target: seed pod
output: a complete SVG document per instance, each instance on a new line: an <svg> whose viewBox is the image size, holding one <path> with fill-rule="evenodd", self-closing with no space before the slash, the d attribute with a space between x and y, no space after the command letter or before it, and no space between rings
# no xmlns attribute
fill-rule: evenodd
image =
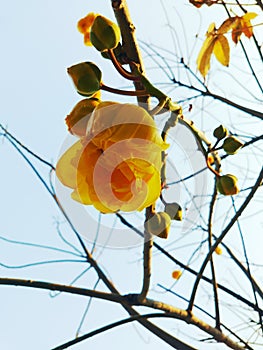
<svg viewBox="0 0 263 350"><path fill-rule="evenodd" d="M78 102L70 113L66 118L65 120L68 127L68 131L72 134L77 136L82 137L86 135L86 132L87 124L92 112L95 108L100 102L100 100L96 98L91 98L89 99L84 99Z"/></svg>
<svg viewBox="0 0 263 350"><path fill-rule="evenodd" d="M119 44L120 40L120 30L117 24L104 17L99 15L95 19L92 25L90 33L90 40L92 44L97 50L101 52L105 51L109 49L114 49Z"/></svg>
<svg viewBox="0 0 263 350"><path fill-rule="evenodd" d="M217 182L216 184L218 192L219 192L224 195L234 195L238 193L239 192L238 183L237 185L238 180L234 175L228 174L227 175L219 176L221 177L217 178Z"/></svg>
<svg viewBox="0 0 263 350"><path fill-rule="evenodd" d="M177 203L173 202L175 203L166 203L165 206L165 210L164 208L165 213L166 213L170 216L171 220L183 221L182 220L182 210L181 206Z"/></svg>
<svg viewBox="0 0 263 350"><path fill-rule="evenodd" d="M170 227L171 221L170 217L167 213L163 212L157 212L159 213L154 213L145 223L145 228L148 232L161 238L167 239Z"/></svg>
<svg viewBox="0 0 263 350"><path fill-rule="evenodd" d="M221 125L215 129L213 133L213 136L219 140L223 139L224 138L228 135L228 131L227 128L226 128L222 125Z"/></svg>
<svg viewBox="0 0 263 350"><path fill-rule="evenodd" d="M78 92L82 95L91 97L92 96L98 91L100 90L102 74L100 70L94 63L90 62L84 62L74 65L69 68L68 69L68 73L71 77Z"/></svg>
<svg viewBox="0 0 263 350"><path fill-rule="evenodd" d="M224 140L223 147L224 150L227 154L232 155L236 153L243 145L243 144L240 140L233 136L229 136Z"/></svg>

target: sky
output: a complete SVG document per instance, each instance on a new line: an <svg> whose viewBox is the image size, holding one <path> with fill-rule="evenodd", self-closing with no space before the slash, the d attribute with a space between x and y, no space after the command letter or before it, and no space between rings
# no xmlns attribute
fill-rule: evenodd
<svg viewBox="0 0 263 350"><path fill-rule="evenodd" d="M46 160L55 164L65 142L75 142L68 135L64 119L80 98L66 72L66 68L78 62L89 60L97 63L103 72L105 84L121 88L130 88L129 84L116 74L109 61L103 60L95 49L84 46L82 37L76 27L77 21L89 12L100 13L114 20L114 16L109 1L103 0L92 2L79 0L67 1L15 0L3 3L0 15L1 69L0 93L1 97L0 122L28 148ZM75 285L92 288L97 284L97 276L91 270L80 276L87 267L72 246L79 247L77 242L51 197L23 158L3 137L0 146L1 171L0 254L0 276L12 277ZM211 128L218 125L222 119L237 132L259 135L258 120L249 121L241 115L238 125L233 125L233 109L224 109L214 101L196 103L193 115L188 112L188 92L182 89L178 90L168 84L164 74L150 57L151 49L161 47L160 52L178 75L185 76L176 65L177 57L186 57L193 64L208 26L213 20L220 24L225 17L222 10L204 7L201 15L198 9L183 1L128 1L129 7L141 48L148 76L176 100L181 100L187 117L192 118L211 137ZM9 350L26 349L48 350L75 337L85 310L89 303L87 298L19 287L1 286L0 348ZM106 247L104 241L105 235L101 234L93 254L122 294L140 291L142 276L142 245L137 236L121 226L114 217L103 217L93 209L84 209L68 200L69 192L56 183L57 189L75 221L81 216L81 232L92 231L92 236L87 232L87 245L92 249L97 223L109 231L113 227L122 234L119 245L113 240ZM90 347L94 349L114 348L164 350L170 348L139 325L131 324L104 333L73 347L81 350ZM169 141L172 145L169 164L169 179L176 180L203 165L201 157L196 156L194 140L180 127L170 135ZM211 77L211 86L218 92L230 93L249 106L259 109L258 103L252 102L253 97L239 85L245 86L256 95L260 96L246 72L237 67L241 53L232 46L234 58L232 68L236 78L242 80L229 86L230 77L226 69L213 60L213 67L217 67L214 81ZM249 254L253 253L254 269L259 280L263 281L261 249L263 242L259 234L263 226L260 195L242 222ZM128 316L120 306L103 301L92 301L80 330L80 334ZM188 207L188 224L196 220L197 212L190 200L192 191L201 191L196 203L202 207L206 199L201 196L211 193L211 177L203 175L185 186L173 187L169 195ZM255 181L255 174L262 164L262 154L255 148L250 158L246 149L239 157L226 165L225 171L237 171L242 183L251 186ZM176 235L171 237L164 246L172 252L178 250L177 257L184 259L192 243L197 246L204 237L204 232L195 232L194 239L186 222L183 226L176 223L173 227ZM171 297L156 285L175 286L170 273L179 267L167 260L164 264L160 255L155 252L153 283L151 293L170 303ZM234 283L248 298L252 295L247 290L247 285L239 286L238 275L232 275L226 254L218 274L224 281L224 273L234 279ZM161 320L158 324L166 326L187 341L189 333L189 325ZM230 217L232 204L230 198L225 204L226 212L217 211L216 230L222 229ZM181 283L176 284L176 292L189 296L193 280L186 274ZM33 163L47 181L50 169L31 157ZM200 305L205 306L211 296L211 292L202 287L199 296ZM142 214L131 213L126 216L140 227L142 220ZM228 241L239 254L241 244L231 233ZM223 345L207 343L202 349L226 349ZM173 297L172 301L179 307L186 307L180 299ZM190 338L204 336L192 328ZM115 96L104 93L105 100L116 100ZM54 262L32 266L26 265L44 261ZM70 242L70 246L61 238L60 233ZM99 283L98 290L107 290ZM256 22L262 22L262 15ZM228 316L226 299L225 311ZM216 262L222 257L216 256ZM135 102L132 97L128 102Z"/></svg>

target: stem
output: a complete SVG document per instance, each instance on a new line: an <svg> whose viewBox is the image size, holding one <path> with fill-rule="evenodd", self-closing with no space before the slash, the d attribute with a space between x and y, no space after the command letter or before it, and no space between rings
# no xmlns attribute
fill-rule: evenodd
<svg viewBox="0 0 263 350"><path fill-rule="evenodd" d="M138 296L138 300L141 301L145 300L146 297L148 293L150 285L151 274L152 260L152 256L153 238L151 234L146 231L144 233L144 241L143 262L143 268L144 266L143 275L143 284L141 293Z"/></svg>
<svg viewBox="0 0 263 350"><path fill-rule="evenodd" d="M206 162L208 169L216 175L216 177L220 177L220 175L218 171L213 168L212 167L208 159L209 158L206 158Z"/></svg>
<svg viewBox="0 0 263 350"><path fill-rule="evenodd" d="M148 92L145 90L128 91L117 89L107 86L103 84L101 84L101 89L112 93L117 94L128 96L149 96Z"/></svg>
<svg viewBox="0 0 263 350"><path fill-rule="evenodd" d="M118 61L115 55L113 50L108 50L108 53L113 64L117 71L125 78L129 80L135 81L139 81L140 79L140 77L134 75L130 72L129 72L122 67L122 66Z"/></svg>
<svg viewBox="0 0 263 350"><path fill-rule="evenodd" d="M126 1L127 0L112 0L112 7L114 11L115 16L121 31L122 42L122 46L123 50L126 54L128 63L129 63L132 74L136 69L132 63L133 62L139 65L140 71L142 74L144 71L144 67L142 59L137 40L135 34L135 27L132 22ZM137 97L138 103L144 107L149 104L151 98L147 95ZM136 90L143 90L144 88L143 84L139 81L134 81L134 85Z"/></svg>
<svg viewBox="0 0 263 350"><path fill-rule="evenodd" d="M215 270L213 258L212 254L210 259L211 271L213 285L213 289L215 302L215 312L216 324L216 328L220 330L220 326L221 324L220 320L219 301L217 287L217 283ZM208 238L209 252L212 246L212 236L213 238L212 230L212 226L213 214L217 196L216 182L215 180L214 190L212 198L210 205L208 223Z"/></svg>

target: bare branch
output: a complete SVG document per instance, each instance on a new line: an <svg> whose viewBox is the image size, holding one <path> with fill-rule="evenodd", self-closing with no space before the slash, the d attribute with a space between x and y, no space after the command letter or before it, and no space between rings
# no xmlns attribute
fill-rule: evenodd
<svg viewBox="0 0 263 350"><path fill-rule="evenodd" d="M204 261L200 269L193 288L188 308L189 311L191 311L194 305L194 301L199 283L201 279L208 262L209 262L211 256L217 247L222 241L226 235L232 227L236 222L252 199L255 193L260 186L263 178L263 166L261 170L261 171L252 189L241 206L225 229L223 230L221 234L211 248Z"/></svg>

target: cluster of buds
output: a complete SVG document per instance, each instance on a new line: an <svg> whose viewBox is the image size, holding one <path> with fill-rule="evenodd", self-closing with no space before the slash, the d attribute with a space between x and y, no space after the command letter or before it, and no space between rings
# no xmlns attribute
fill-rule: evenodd
<svg viewBox="0 0 263 350"><path fill-rule="evenodd" d="M221 125L215 129L213 133L213 136L217 139L217 143L222 140L224 140L223 143L222 147L225 152L229 155L232 155L237 153L239 149L241 149L243 145L243 143L237 138L233 136L232 135L228 136L229 132L228 132L227 128L222 125Z"/></svg>
<svg viewBox="0 0 263 350"><path fill-rule="evenodd" d="M227 155L234 155L243 147L243 143L239 139L232 135L229 135L227 128L221 125L214 130L213 135L217 140L216 144L212 149L213 151L216 150L215 146L221 141L223 140L222 146L216 149L223 149ZM227 174L222 176L219 174L217 174L217 180L216 185L218 192L224 195L234 195L239 193L238 181L237 177L231 174Z"/></svg>
<svg viewBox="0 0 263 350"><path fill-rule="evenodd" d="M145 225L145 230L153 235L157 236L161 238L167 239L168 237L169 232L172 220L181 221L182 221L182 209L180 205L178 203L174 202L175 203L165 203L165 207L163 212L156 212L152 213L150 217L146 220Z"/></svg>

